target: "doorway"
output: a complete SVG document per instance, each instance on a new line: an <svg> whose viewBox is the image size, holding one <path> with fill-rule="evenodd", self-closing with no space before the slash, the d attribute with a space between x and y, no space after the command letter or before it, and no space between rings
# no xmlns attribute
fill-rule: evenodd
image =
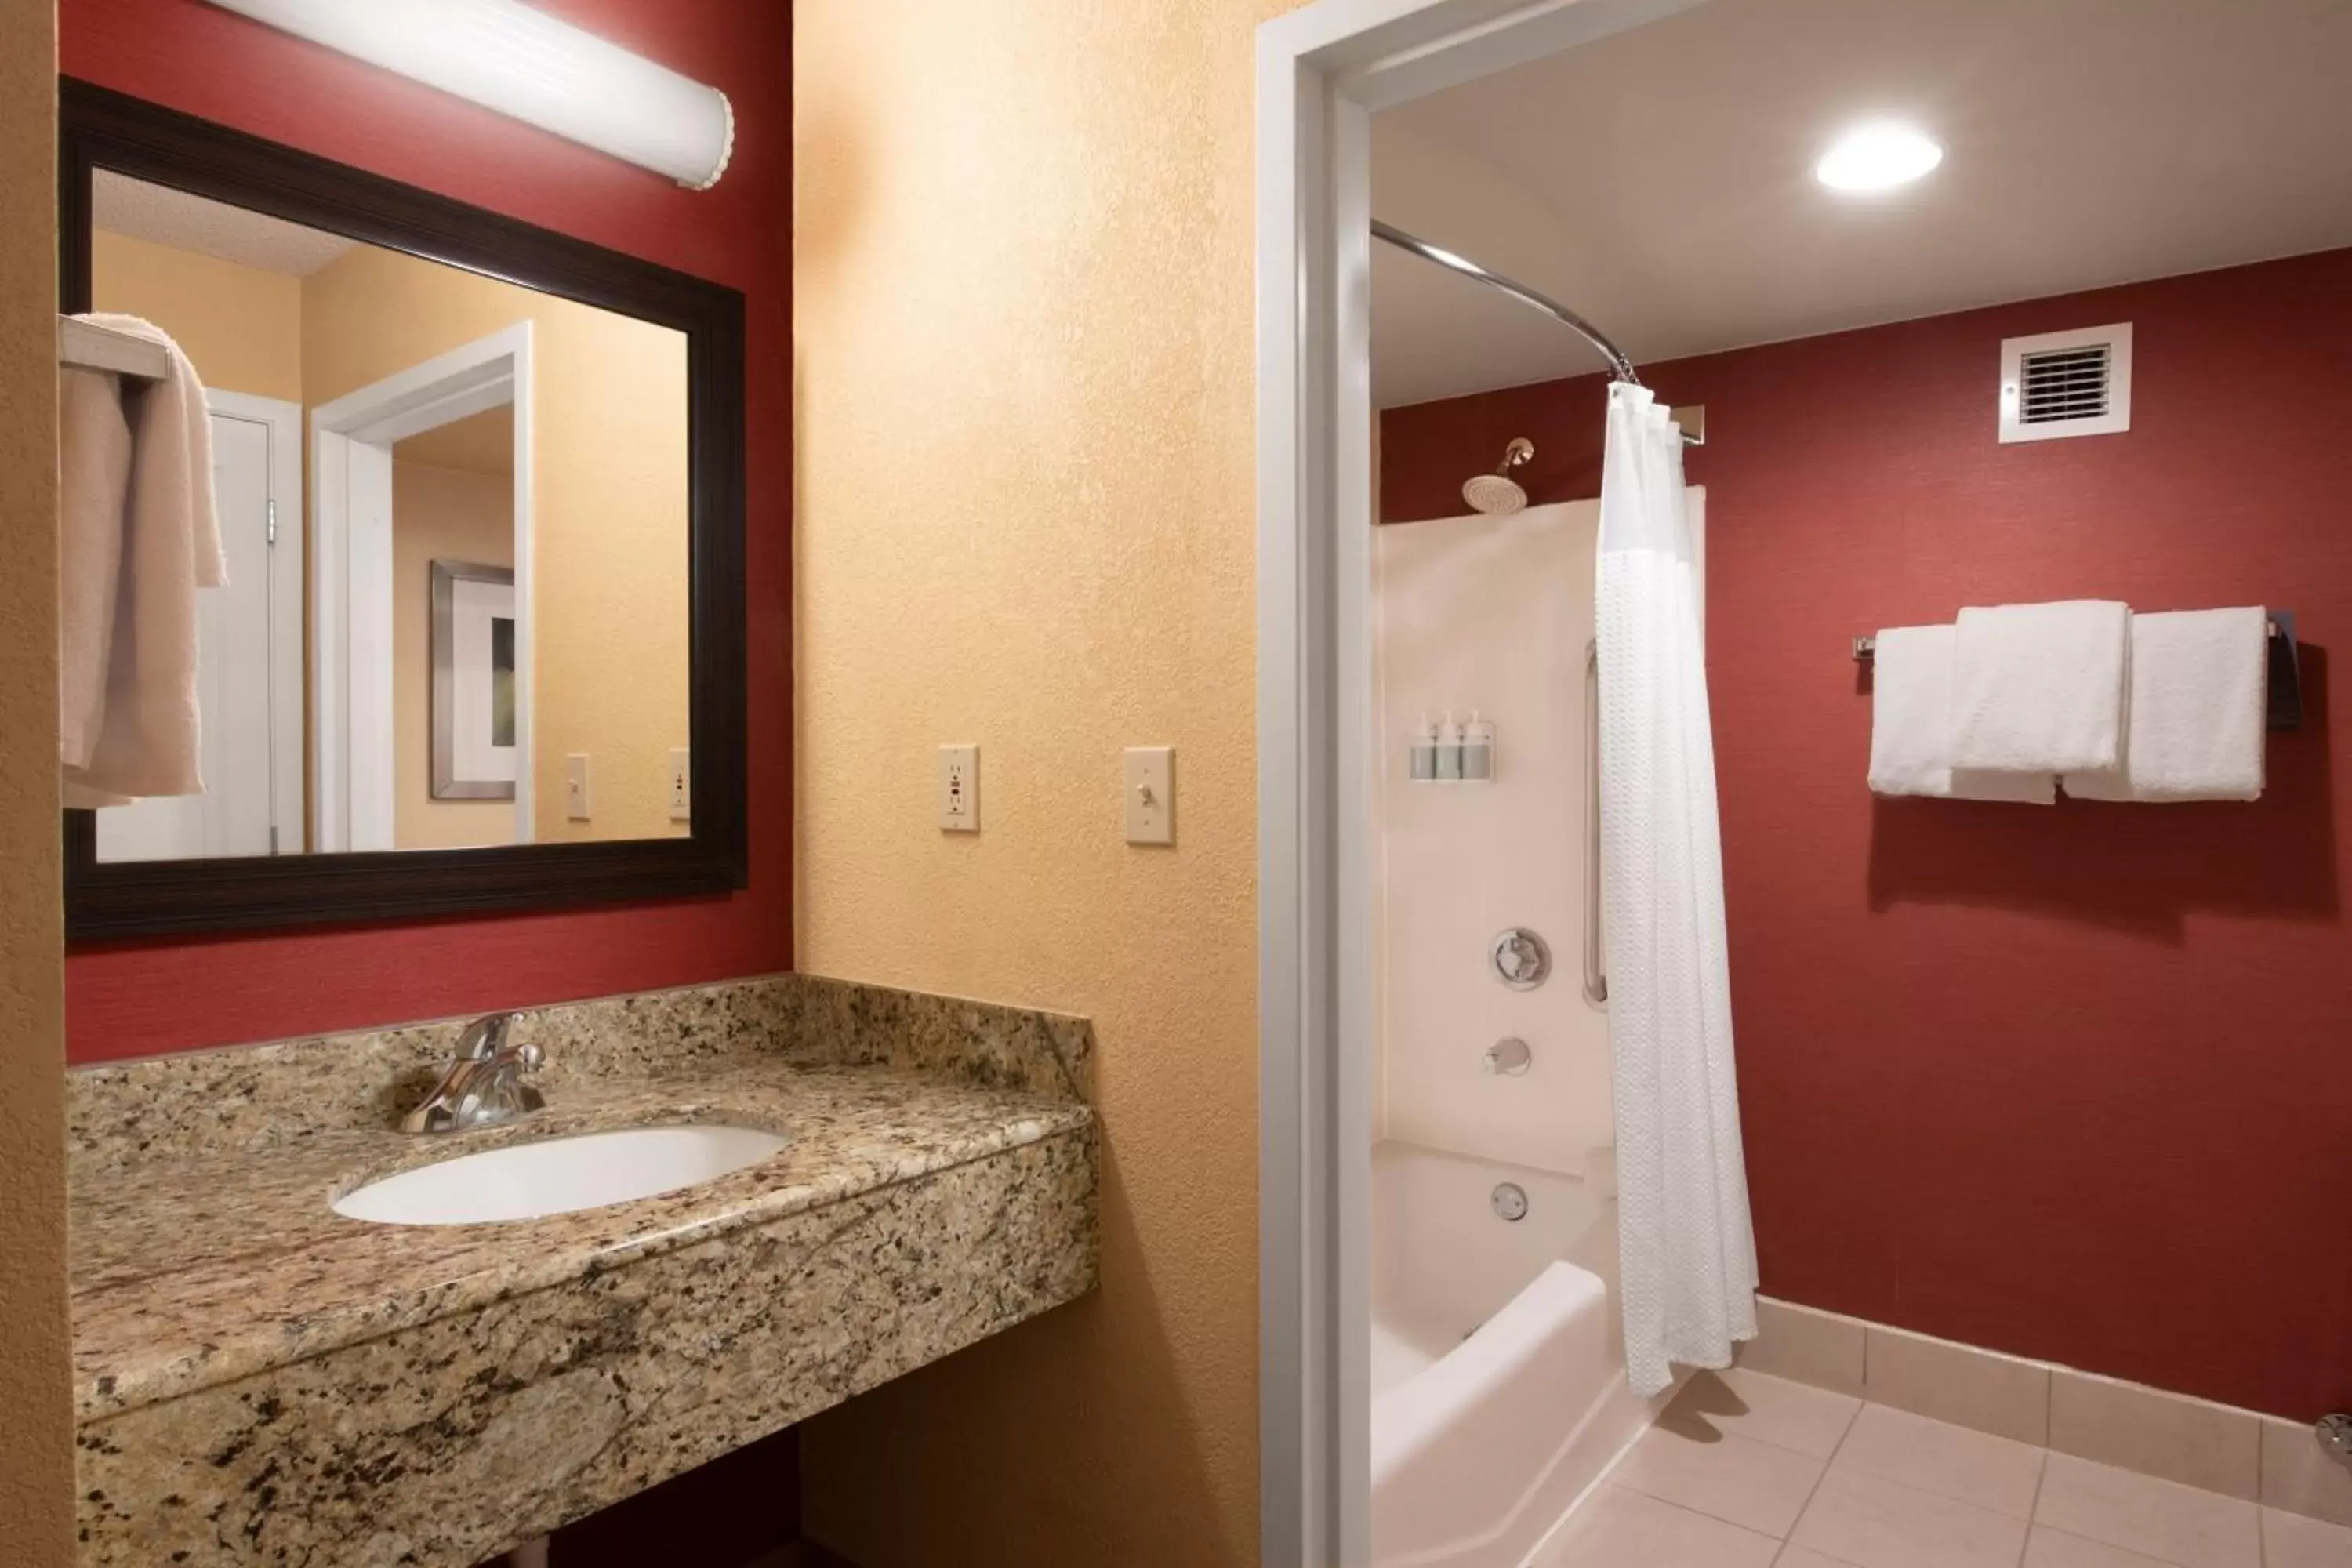
<svg viewBox="0 0 2352 1568"><path fill-rule="evenodd" d="M399 847L400 619L395 584L405 580L395 566L394 447L432 433L449 431L494 410L508 410L511 420L511 600L505 639L510 668L510 725L500 769L512 772L511 845L533 842L532 731L531 323L527 321L322 405L312 413L313 689L317 845L320 852L387 850Z"/></svg>
<svg viewBox="0 0 2352 1568"><path fill-rule="evenodd" d="M1256 94L1259 687L1261 1449L1263 1561L1354 1565L1370 1562L1370 1316L1373 1007L1372 857L1360 825L1370 820L1374 759L1372 670L1371 114L1693 8L1703 0L1322 0L1260 27Z"/></svg>

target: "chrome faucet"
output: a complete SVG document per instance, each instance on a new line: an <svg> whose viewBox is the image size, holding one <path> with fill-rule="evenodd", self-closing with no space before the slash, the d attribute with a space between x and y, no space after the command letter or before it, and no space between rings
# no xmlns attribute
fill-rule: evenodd
<svg viewBox="0 0 2352 1568"><path fill-rule="evenodd" d="M403 1131L412 1133L446 1132L494 1126L520 1119L544 1107L541 1091L521 1081L523 1074L537 1071L545 1056L537 1044L509 1045L508 1037L514 1016L498 1012L473 1021L460 1035L456 1058L427 1098L401 1121Z"/></svg>

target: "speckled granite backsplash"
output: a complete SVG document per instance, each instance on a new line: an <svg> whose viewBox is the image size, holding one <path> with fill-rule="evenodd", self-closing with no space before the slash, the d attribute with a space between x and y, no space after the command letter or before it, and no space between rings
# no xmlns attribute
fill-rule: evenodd
<svg viewBox="0 0 2352 1568"><path fill-rule="evenodd" d="M892 1066L970 1085L1083 1101L1092 1099L1092 1025L1080 1018L793 973L519 1009L515 1038L542 1045L548 1059L537 1081L556 1100L568 1084L588 1079L700 1072L739 1056L813 1066ZM331 1131L389 1127L426 1091L450 1059L465 1017L77 1068L68 1074L68 1147L82 1168L268 1148Z"/></svg>

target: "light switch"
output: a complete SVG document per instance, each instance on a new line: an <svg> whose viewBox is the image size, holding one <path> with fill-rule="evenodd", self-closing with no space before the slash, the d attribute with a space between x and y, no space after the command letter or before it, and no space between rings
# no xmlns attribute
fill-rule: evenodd
<svg viewBox="0 0 2352 1568"><path fill-rule="evenodd" d="M1134 747L1125 751L1123 774L1125 833L1128 843L1168 846L1173 842L1172 747Z"/></svg>
<svg viewBox="0 0 2352 1568"><path fill-rule="evenodd" d="M690 751L687 748L674 748L669 751L666 779L668 816L672 822L691 822L691 790Z"/></svg>
<svg viewBox="0 0 2352 1568"><path fill-rule="evenodd" d="M591 800L589 758L588 753L568 753L565 759L568 818L578 822L591 819Z"/></svg>
<svg viewBox="0 0 2352 1568"><path fill-rule="evenodd" d="M976 744L951 745L939 747L938 779L938 826L943 831L974 833L980 831L978 764L980 750Z"/></svg>

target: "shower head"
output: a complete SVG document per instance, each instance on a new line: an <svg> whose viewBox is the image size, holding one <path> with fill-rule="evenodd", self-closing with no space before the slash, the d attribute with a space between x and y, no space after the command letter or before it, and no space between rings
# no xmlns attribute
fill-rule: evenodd
<svg viewBox="0 0 2352 1568"><path fill-rule="evenodd" d="M1522 510L1528 503L1527 492L1511 476L1512 470L1532 460L1536 451L1532 442L1523 437L1509 441L1500 464L1492 472L1475 476L1463 486L1464 500L1477 512L1487 515L1511 515Z"/></svg>

